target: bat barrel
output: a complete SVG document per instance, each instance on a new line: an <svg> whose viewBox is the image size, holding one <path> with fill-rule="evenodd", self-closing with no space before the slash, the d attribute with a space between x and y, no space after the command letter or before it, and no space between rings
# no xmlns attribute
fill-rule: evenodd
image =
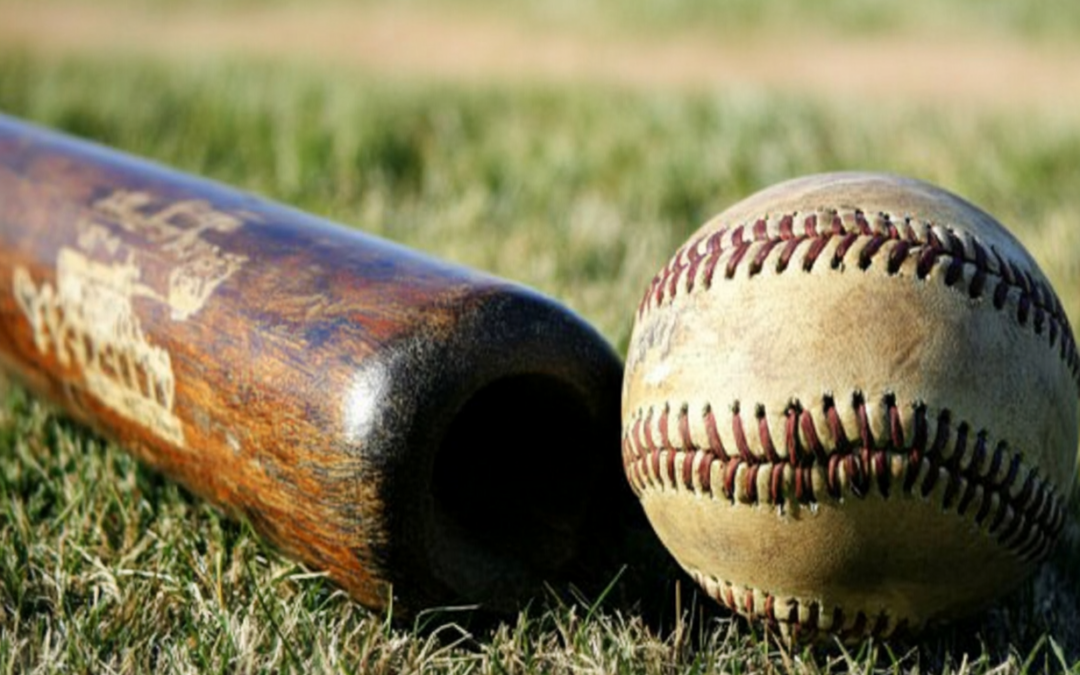
<svg viewBox="0 0 1080 675"><path fill-rule="evenodd" d="M617 457L621 363L602 337L567 309L518 285L445 262L226 187L0 116L0 365L76 418L118 441L142 460L232 513L243 517L284 552L328 574L365 605L409 614L425 607L470 601L505 610L534 595L546 581L576 580L597 570L596 551L632 503Z"/></svg>

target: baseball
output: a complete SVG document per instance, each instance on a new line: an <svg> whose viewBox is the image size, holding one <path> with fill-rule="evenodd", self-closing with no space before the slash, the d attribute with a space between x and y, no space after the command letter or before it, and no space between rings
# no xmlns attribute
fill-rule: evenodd
<svg viewBox="0 0 1080 675"><path fill-rule="evenodd" d="M682 566L719 602L794 639L885 637L970 613L1022 581L1051 551L1067 519L1066 505L1077 471L1080 363L1070 323L1050 283L1024 247L992 217L955 195L920 181L879 174L843 173L805 177L769 188L728 209L698 230L655 277L640 304L629 346L623 392L623 455L626 474L659 536Z"/></svg>

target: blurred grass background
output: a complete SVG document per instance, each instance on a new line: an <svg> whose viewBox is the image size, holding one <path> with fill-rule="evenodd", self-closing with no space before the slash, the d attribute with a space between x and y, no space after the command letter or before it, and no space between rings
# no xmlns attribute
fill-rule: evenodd
<svg viewBox="0 0 1080 675"><path fill-rule="evenodd" d="M308 8L292 0L178 3L174 0L63 3L0 1L0 110L239 187L542 290L576 309L624 352L639 294L679 244L709 216L759 188L796 175L840 169L881 170L910 175L945 186L988 210L1013 229L1051 277L1075 326L1080 310L1080 108L1057 102L1076 100L1069 81L1039 80L1077 61L1080 6L1070 2L794 2L594 2L512 3L418 0L394 6L400 31L408 31L410 17L436 17L423 25L492 30L508 26L558 37L602 59L625 53L603 45L707 45L735 40L750 62L780 45L853 43L963 58L964 45L995 45L1021 63L1055 65L1000 79L990 94L959 80L926 90L923 80L942 74L886 61L898 78L892 95L844 87L860 62L835 62L837 87L817 91L793 82L708 82L603 80L603 68L583 80L569 75L485 79L484 72L456 75L436 67L395 70L393 51L382 65L290 51L288 33L274 37L273 51L228 50L210 28L224 20L242 26L245 13ZM280 558L246 530L40 403L14 383L1 384L0 434L0 668L5 672L414 672L841 672L981 672L1080 671L1080 547L1074 523L1058 556L1018 592L967 623L933 632L923 643L792 652L717 611L701 607L682 621L659 620L627 608L543 599L514 620L478 628L456 612L414 627L396 626L353 605L319 576ZM105 47L69 26L42 24L70 11L72 16L137 17L120 41ZM168 27L175 13L207 20L208 43L157 51L148 26ZM364 17L376 4L362 3L334 16ZM998 65L989 61L978 74L994 82ZM955 100L929 95L955 88Z"/></svg>
<svg viewBox="0 0 1080 675"><path fill-rule="evenodd" d="M767 4L750 0L730 0L721 4L704 0L553 0L546 2L539 0L399 0L393 6L426 12L447 10L453 13L513 17L534 26L542 25L655 35L669 30L680 36L691 30L716 35L732 35L756 32L775 35L781 32L794 39L813 31L850 37L905 34L954 37L983 36L1009 41L1073 41L1080 33L1080 7L1068 0L1044 0L1022 4L1007 0L909 0L903 3L851 0L824 0L813 4L792 0L776 0ZM163 0L44 0L52 6L107 6L136 11L170 11L189 7L207 16L239 10L298 7L306 10L329 7L373 8L388 4L372 0ZM40 4L41 0L3 0L7 6Z"/></svg>

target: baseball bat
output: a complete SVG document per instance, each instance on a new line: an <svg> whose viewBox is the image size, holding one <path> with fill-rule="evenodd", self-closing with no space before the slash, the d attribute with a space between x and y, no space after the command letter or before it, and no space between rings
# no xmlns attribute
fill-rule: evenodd
<svg viewBox="0 0 1080 675"><path fill-rule="evenodd" d="M122 444L141 460L240 518L285 553L328 575L362 604L404 617L428 607L464 602L510 610L552 581L586 584L622 513L632 502L618 463L621 361L598 333L564 307L520 285L445 262L242 192L0 115L0 364L36 393L54 401L69 415Z"/></svg>

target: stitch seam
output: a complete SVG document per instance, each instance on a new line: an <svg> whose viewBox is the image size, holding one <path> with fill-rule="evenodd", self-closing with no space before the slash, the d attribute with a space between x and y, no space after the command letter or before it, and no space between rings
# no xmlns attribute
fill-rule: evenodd
<svg viewBox="0 0 1080 675"><path fill-rule="evenodd" d="M848 616L841 607L835 606L827 614L819 601L794 598L782 598L763 590L746 587L739 588L733 583L695 569L687 569L691 576L714 599L734 612L750 617L758 616L770 627L790 636L795 641L812 641L822 634L836 635L842 642L869 637L887 638L910 631L910 624L907 618L899 620L884 612L871 616L860 610Z"/></svg>
<svg viewBox="0 0 1080 675"><path fill-rule="evenodd" d="M775 272L785 273L799 248L808 243L801 267L804 272L811 272L832 240L837 242L829 263L831 269L844 270L850 252L857 250L855 264L865 272L884 254L887 275L899 274L904 263L914 259L915 277L924 281L939 264L947 265L942 280L947 287L958 288L966 278L968 296L975 300L989 295L995 310L1004 311L1011 297L1015 297L1015 320L1022 326L1030 325L1036 335L1046 335L1050 348L1057 346L1059 354L1080 389L1080 361L1075 338L1062 304L1048 284L1035 279L1031 271L1005 257L993 245L987 246L971 235L959 233L953 228L880 212L871 221L861 209L851 211L821 210L804 214L791 213L775 218L761 217L752 223L723 228L695 238L680 249L651 281L638 307L639 321L648 310L672 301L680 292L691 293L697 288L710 289L718 273L731 280L745 262L750 278L762 273L770 259L775 259Z"/></svg>
<svg viewBox="0 0 1080 675"><path fill-rule="evenodd" d="M623 459L626 475L638 498L647 490L677 489L748 504L771 504L783 509L796 504L813 507L822 502L865 497L875 490L886 499L898 492L927 499L938 494L942 508L970 518L1001 545L1029 562L1047 558L1065 523L1066 509L1050 483L1038 475L1038 468L1025 468L1022 453L1012 450L1004 440L993 444L986 430L973 431L968 422L955 420L947 408L937 415L934 437L930 439L926 405L915 404L910 439L905 439L899 406L891 394L883 398L888 431L884 438L874 439L864 397L858 392L851 397L859 427L849 436L832 396L825 396L822 412L834 445L828 449L819 437L813 413L795 401L785 411L783 455L779 452L762 405L755 408L756 428L763 451L759 456L750 449L740 405L732 406L731 423L734 448L723 445L712 406L703 407L702 420L708 445L699 447L691 437L688 404L678 408L675 426L679 444L672 442L671 405L663 405L654 423L654 408L636 414L623 433Z"/></svg>

